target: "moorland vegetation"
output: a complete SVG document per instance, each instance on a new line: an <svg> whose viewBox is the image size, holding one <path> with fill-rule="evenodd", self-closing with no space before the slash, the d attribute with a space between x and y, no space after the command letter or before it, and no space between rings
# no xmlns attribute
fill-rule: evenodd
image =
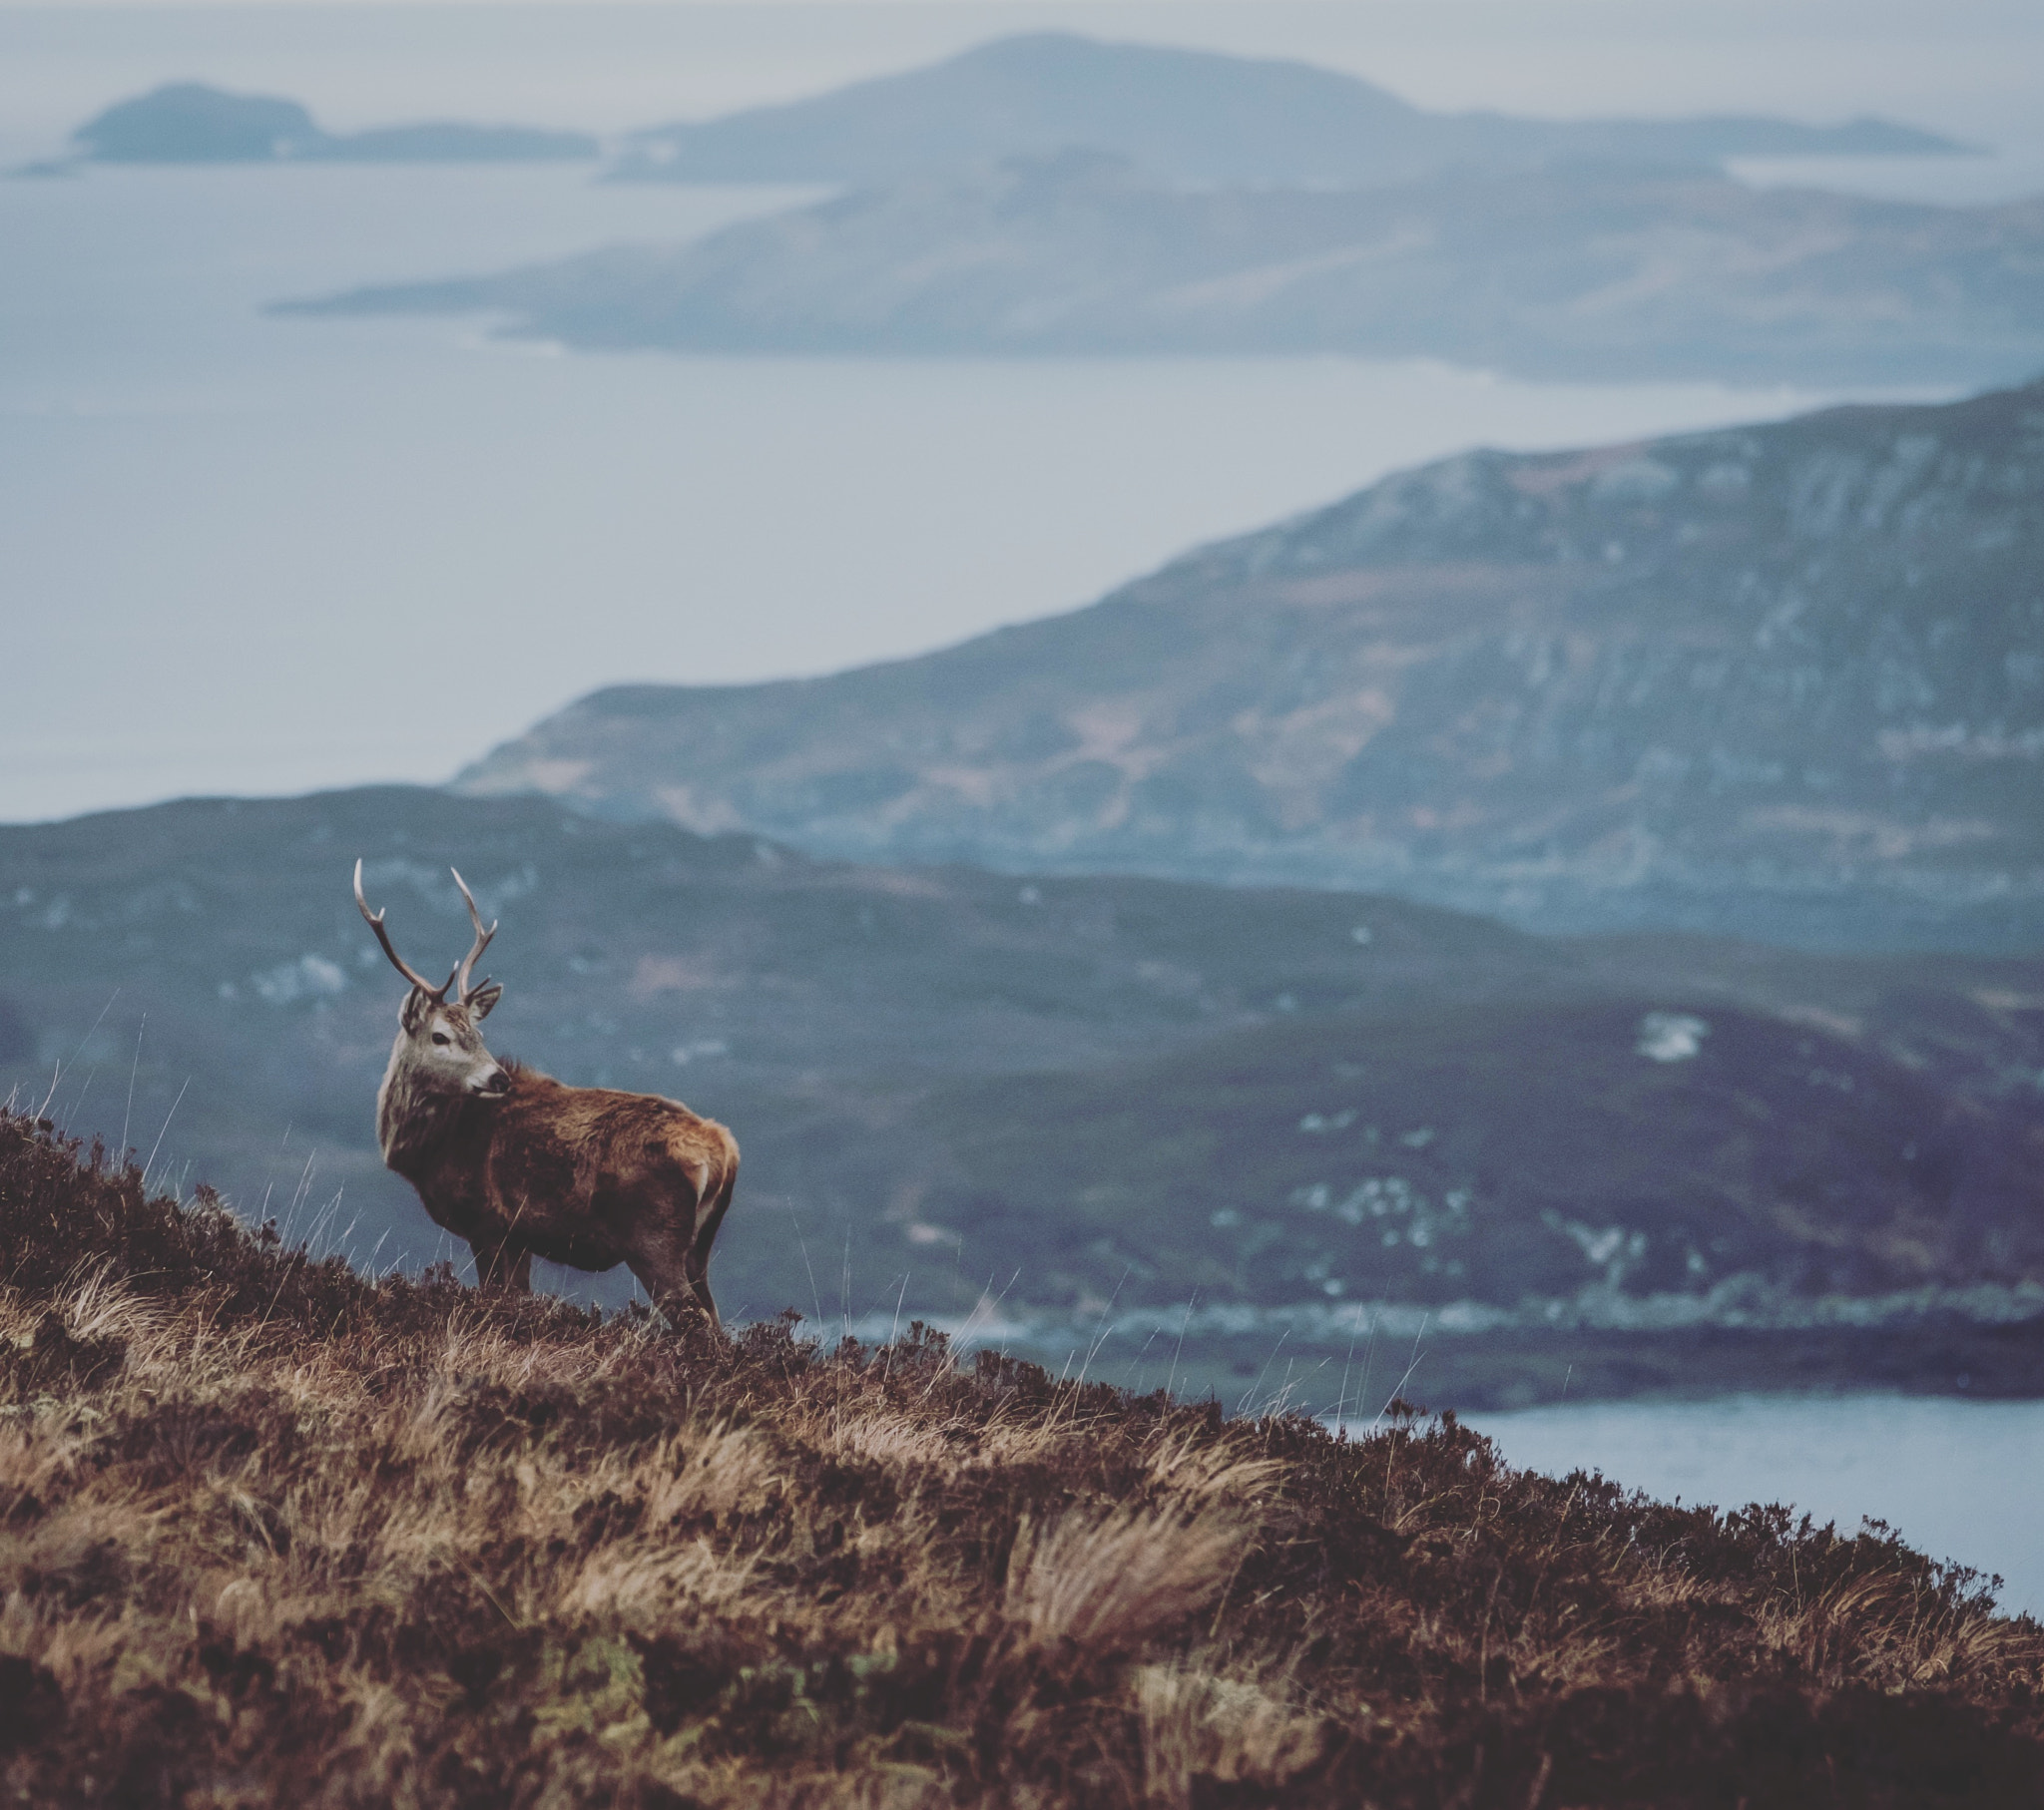
<svg viewBox="0 0 2044 1810"><path fill-rule="evenodd" d="M723 1340L533 1297L478 1296L443 1271L373 1279L242 1224L216 1196L152 1193L139 1169L12 1113L0 1134L0 1793L34 1805L1093 1805L2032 1804L2044 1797L2044 1628L1997 1615L1983 1580L1919 1557L1878 1526L1847 1534L1760 1506L1730 1512L1650 1502L1602 1478L1517 1472L1467 1427L1391 1404L1364 1437L1347 1439L1274 1401L1254 1416L1064 1377L984 1351L966 1363L919 1326L881 1347L813 1342L790 1314Z"/></svg>

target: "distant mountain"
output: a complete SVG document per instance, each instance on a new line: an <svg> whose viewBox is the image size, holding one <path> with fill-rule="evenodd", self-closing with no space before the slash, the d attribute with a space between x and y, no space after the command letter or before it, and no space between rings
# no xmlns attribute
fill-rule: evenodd
<svg viewBox="0 0 2044 1810"><path fill-rule="evenodd" d="M1428 1373L1435 1405L1559 1389L1625 1391L1681 1365L1692 1384L1796 1360L1835 1382L1878 1376L1934 1388L2044 1389L2044 1234L2035 1208L2044 1138L2044 962L1806 957L1684 938L1555 941L1388 898L1098 877L1016 879L962 869L895 871L818 862L749 837L588 820L544 798L478 799L392 786L278 801L194 801L0 832L0 1095L135 1147L161 1174L220 1183L240 1211L377 1263L428 1261L449 1247L372 1148L373 1096L402 992L353 910L347 876L358 853L400 948L420 964L452 960L468 929L445 863L457 862L501 927L491 966L508 987L490 1043L572 1080L673 1093L736 1128L746 1166L717 1260L719 1299L736 1315L968 1313L987 1289L1008 1342L1062 1359L1061 1336L1098 1349L1110 1300L1137 1335L1201 1303L1181 1374L1226 1379L1238 1352L1351 1343L1360 1312L1444 1318L1456 1353Z"/></svg>
<svg viewBox="0 0 2044 1810"><path fill-rule="evenodd" d="M72 139L88 160L110 163L177 164L297 161L436 162L560 161L597 158L602 148L588 135L514 126L485 126L438 122L374 129L350 135L330 135L319 128L303 105L284 99L234 94L198 83L180 83L114 105L76 130Z"/></svg>
<svg viewBox="0 0 2044 1810"><path fill-rule="evenodd" d="M940 653L815 679L731 687L625 686L594 693L492 752L457 781L473 794L539 790L596 813L770 834L818 852L891 861L970 860L1018 870L1103 870L1389 889L1547 929L1679 925L1829 946L2034 950L2044 934L2044 384L1947 405L1842 408L1782 423L1562 454L1471 453L1390 478L1333 507L1190 555L1079 613L1007 629Z"/></svg>
<svg viewBox="0 0 2044 1810"><path fill-rule="evenodd" d="M1754 381L1982 384L2028 375L2044 362L2044 204L1965 210L1885 203L1808 191L1755 191L1714 174L1601 166L1450 176L1371 190L1197 190L1162 187L1115 158L1075 151L972 176L856 193L671 246L623 245L493 275L363 289L290 309L336 313L498 311L512 329L584 347L987 355L1097 353L1425 355L1534 375L1598 379L1682 376Z"/></svg>
<svg viewBox="0 0 2044 1810"><path fill-rule="evenodd" d="M1750 116L1658 121L1539 122L1489 113L1432 115L1365 81L1314 66L1047 32L998 39L931 67L863 82L813 98L635 134L616 173L627 178L700 182L886 183L1076 147L1123 154L1157 176L1194 183L1360 184L1403 181L1451 168L1597 160L1714 165L1730 156L1950 154L1966 148L1927 132L1868 118L1825 128Z"/></svg>

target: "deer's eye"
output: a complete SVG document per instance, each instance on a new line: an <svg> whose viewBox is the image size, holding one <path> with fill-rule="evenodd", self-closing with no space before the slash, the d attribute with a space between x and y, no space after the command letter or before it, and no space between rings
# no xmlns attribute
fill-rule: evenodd
<svg viewBox="0 0 2044 1810"><path fill-rule="evenodd" d="M433 1044L437 1046L448 1046L451 1041L447 1035L436 1031L432 1037Z"/></svg>

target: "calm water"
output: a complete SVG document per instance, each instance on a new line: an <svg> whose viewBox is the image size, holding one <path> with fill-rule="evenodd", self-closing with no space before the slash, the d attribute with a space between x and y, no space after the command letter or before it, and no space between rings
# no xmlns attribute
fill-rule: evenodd
<svg viewBox="0 0 2044 1810"><path fill-rule="evenodd" d="M1728 1507L1783 1502L1850 1532L1864 1516L1886 1521L1917 1549L2004 1578L2003 1609L2044 1615L2044 1402L1977 1402L1872 1394L1836 1397L1741 1397L1704 1402L1594 1404L1467 1417L1516 1465L1556 1475L1584 1467L1660 1498Z"/></svg>

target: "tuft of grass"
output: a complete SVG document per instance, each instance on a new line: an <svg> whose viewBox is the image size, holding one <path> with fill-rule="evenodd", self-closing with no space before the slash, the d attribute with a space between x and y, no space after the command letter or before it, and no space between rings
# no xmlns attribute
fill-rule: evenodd
<svg viewBox="0 0 2044 1810"><path fill-rule="evenodd" d="M1847 1536L1771 1509L1670 1508L1583 1474L1558 1480L1510 1469L1468 1428L1399 1410L1359 1443L1293 1415L1230 1422L1216 1406L1065 1381L986 1352L966 1367L920 1326L881 1350L805 1340L792 1313L724 1341L542 1300L481 1297L440 1274L373 1281L244 1228L212 1197L179 1203L34 1121L0 1116L0 1795L29 1805L840 1806L2030 1805L2044 1800L2044 1629L1997 1615L1978 1578L1925 1561L1878 1527Z"/></svg>

